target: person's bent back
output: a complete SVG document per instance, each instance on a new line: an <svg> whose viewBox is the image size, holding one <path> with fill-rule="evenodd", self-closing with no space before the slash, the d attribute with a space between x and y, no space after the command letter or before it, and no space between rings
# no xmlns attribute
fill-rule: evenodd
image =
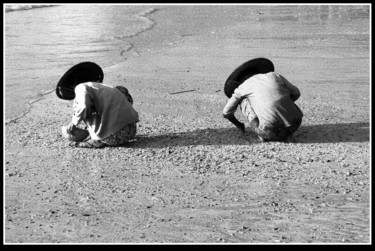
<svg viewBox="0 0 375 251"><path fill-rule="evenodd" d="M279 74L274 72L270 72L265 74L258 74L251 77L242 83L234 92L232 96L227 103L223 110L223 115L240 129L244 132L244 126L233 116L239 104L243 114L249 121L251 130L259 136L262 141L284 141L296 131L302 122L303 113L294 102L300 97L300 90Z"/></svg>

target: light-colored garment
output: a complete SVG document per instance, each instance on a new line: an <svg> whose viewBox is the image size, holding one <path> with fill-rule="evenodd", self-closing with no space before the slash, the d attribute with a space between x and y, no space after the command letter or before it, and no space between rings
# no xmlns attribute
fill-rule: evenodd
<svg viewBox="0 0 375 251"><path fill-rule="evenodd" d="M92 139L97 140L104 139L122 129L127 125L138 122L139 118L138 114L134 109L131 103L126 99L121 91L111 86L105 84L94 82L87 82L77 85L75 89L74 112L72 120L72 123L77 126L81 121L85 122L88 127L88 130Z"/></svg>
<svg viewBox="0 0 375 251"><path fill-rule="evenodd" d="M270 72L265 74L258 74L251 77L245 81L236 89L224 108L223 111L224 117L235 113L237 106L246 99L249 101L254 112L247 112L251 114L255 113L259 120L259 125L264 126L269 126L282 124L287 127L291 126L297 120L303 117L303 113L294 103L300 96L300 92L298 88L292 84L279 74L274 72Z"/></svg>

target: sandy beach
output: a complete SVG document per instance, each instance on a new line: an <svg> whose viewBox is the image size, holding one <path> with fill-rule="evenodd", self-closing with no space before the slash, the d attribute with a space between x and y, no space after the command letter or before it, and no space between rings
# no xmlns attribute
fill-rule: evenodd
<svg viewBox="0 0 375 251"><path fill-rule="evenodd" d="M171 6L161 8L146 17L156 24L153 28L129 39L135 47L128 53L134 55L126 61L104 69L104 83L127 86L134 99L134 107L140 115L136 139L121 147L108 147L101 149L81 149L72 147L60 134L60 126L68 124L71 118L71 102L58 99L54 92L44 95L42 99L31 104L30 113L5 125L4 162L4 243L243 243L247 244L300 243L371 243L370 206L370 90L369 17L368 8L343 8L326 6L311 12L297 6L293 12L285 6ZM243 134L222 117L222 110L227 100L223 92L224 81L239 64L256 57L267 57L274 63L275 69L301 90L301 98L296 102L304 113L303 124L288 143L269 142L261 143L249 129ZM319 18L307 14L315 11L323 14ZM238 109L238 118L248 125Z"/></svg>

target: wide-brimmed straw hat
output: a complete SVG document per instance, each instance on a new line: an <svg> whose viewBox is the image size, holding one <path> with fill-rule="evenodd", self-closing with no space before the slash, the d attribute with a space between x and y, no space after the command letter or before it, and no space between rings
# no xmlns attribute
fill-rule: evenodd
<svg viewBox="0 0 375 251"><path fill-rule="evenodd" d="M62 77L59 81L56 88L56 93L59 98L66 100L73 100L75 97L74 89L78 84L91 81L94 82L102 82L104 77L104 73L100 66L95 63L91 62L83 62L74 66L67 71Z"/></svg>
<svg viewBox="0 0 375 251"><path fill-rule="evenodd" d="M224 92L227 97L230 98L234 92L235 89L247 79L254 75L259 74L263 74L274 71L274 66L272 62L268 59L264 58L255 58L244 63L235 69L230 75L225 82L224 88Z"/></svg>

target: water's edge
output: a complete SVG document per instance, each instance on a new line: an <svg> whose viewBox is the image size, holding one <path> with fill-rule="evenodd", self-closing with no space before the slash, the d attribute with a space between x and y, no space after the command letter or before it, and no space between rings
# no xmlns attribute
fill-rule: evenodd
<svg viewBox="0 0 375 251"><path fill-rule="evenodd" d="M4 115L5 125L9 124L10 123L15 122L25 116L29 113L32 107L32 104L42 100L44 99L46 95L50 94L55 91L54 87L53 89L47 91L39 95L38 98L32 100L27 103L26 111L19 115L9 119L5 119L5 113ZM159 9L155 8L151 8L144 11L134 16L141 18L145 18L150 24L148 28L127 36L121 39L123 39L130 38L136 36L141 33L145 32L153 28L156 24L156 22L152 19L148 17L147 16L157 11ZM120 53L121 55L125 53L127 51L129 51L135 48L134 44L130 43L131 46L125 51L121 51ZM123 61L112 65L107 65L109 66L102 68L104 69L112 67L123 62ZM42 6L45 7L52 7L57 5L52 5L54 6ZM17 10L12 10L15 11Z"/></svg>
<svg viewBox="0 0 375 251"><path fill-rule="evenodd" d="M39 8L43 8L59 6L60 5L22 5L7 5L9 4L5 5L5 12L20 11L25 11L34 9Z"/></svg>

